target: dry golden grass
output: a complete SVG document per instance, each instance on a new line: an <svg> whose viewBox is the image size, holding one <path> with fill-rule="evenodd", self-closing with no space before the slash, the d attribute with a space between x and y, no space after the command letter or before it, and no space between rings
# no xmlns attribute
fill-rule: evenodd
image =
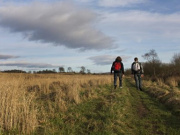
<svg viewBox="0 0 180 135"><path fill-rule="evenodd" d="M177 82L178 78L176 77L177 78L173 77L169 77L171 78L167 78L165 82L162 81L162 79L157 79L156 83L149 80L150 81L144 81L143 85L147 87L146 88L145 91L151 95L157 98L163 103L167 105L169 107L176 111L176 110L180 110L180 91L178 87L177 88L178 84L178 80Z"/></svg>
<svg viewBox="0 0 180 135"><path fill-rule="evenodd" d="M174 111L179 113L180 111L180 90L178 86L180 85L178 85L180 78L178 77L169 77L171 78L167 78L165 82L162 79L158 78L157 77L155 81L152 81L148 78L142 82L144 89L144 91L153 97L157 98L159 101L166 105ZM134 83L132 79L131 81L133 83Z"/></svg>
<svg viewBox="0 0 180 135"><path fill-rule="evenodd" d="M111 83L112 77L108 75L72 75L50 74L39 74L41 75L35 74L9 74L1 73L0 76L0 125L1 131L7 131L16 130L16 132L21 133L29 134L33 132L36 128L40 126L47 121L48 117L52 117L55 115L54 111L66 111L69 104L76 104L80 103L89 98L97 96L93 90L97 86Z"/></svg>
<svg viewBox="0 0 180 135"><path fill-rule="evenodd" d="M170 86L175 87L179 86L178 85L178 83L177 79L178 81L177 77L170 77L166 79L165 83Z"/></svg>
<svg viewBox="0 0 180 135"><path fill-rule="evenodd" d="M95 98L99 95L96 95L95 89L99 86L112 83L113 79L113 76L107 75L72 75L50 74L9 74L1 73L0 76L0 131L15 131L20 134L30 134L34 132L38 127L45 126L42 128L46 128L48 119L56 116L56 112L64 112L68 109L69 105L78 104L82 102L91 98ZM158 82L143 81L144 86L149 87L144 90L150 94L156 97L161 101L165 103L178 109L180 102L180 90L176 87L171 88L167 85L160 79L156 81Z"/></svg>

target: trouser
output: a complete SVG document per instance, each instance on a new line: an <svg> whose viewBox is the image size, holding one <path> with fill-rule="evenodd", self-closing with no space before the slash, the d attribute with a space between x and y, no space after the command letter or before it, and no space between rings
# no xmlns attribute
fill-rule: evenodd
<svg viewBox="0 0 180 135"><path fill-rule="evenodd" d="M138 90L142 89L142 83L141 78L141 74L137 74L139 73L135 74L134 73L135 84L136 82L136 87Z"/></svg>
<svg viewBox="0 0 180 135"><path fill-rule="evenodd" d="M119 78L119 87L122 87L122 73L121 72L117 72L117 74L115 71L114 76L114 86L117 86L117 78Z"/></svg>

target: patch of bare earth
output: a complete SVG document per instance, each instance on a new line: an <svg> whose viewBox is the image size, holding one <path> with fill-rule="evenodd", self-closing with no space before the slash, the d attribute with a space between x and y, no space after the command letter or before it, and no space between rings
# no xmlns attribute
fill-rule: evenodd
<svg viewBox="0 0 180 135"><path fill-rule="evenodd" d="M140 102L140 103L137 107L137 113L140 118L142 118L146 117L149 112L148 110L142 102Z"/></svg>

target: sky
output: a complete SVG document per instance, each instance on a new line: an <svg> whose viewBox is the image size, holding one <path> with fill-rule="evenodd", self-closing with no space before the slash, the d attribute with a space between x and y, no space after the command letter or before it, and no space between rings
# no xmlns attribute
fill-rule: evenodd
<svg viewBox="0 0 180 135"><path fill-rule="evenodd" d="M164 63L170 63L174 55L180 52L180 0L0 0L0 71L15 69L29 71L36 71L48 69L50 70L55 69L57 72L59 67L63 67L67 71L67 67L71 67L73 71L79 72L82 66L94 73L110 72L111 65L117 56L122 57L122 61L125 69L129 69L133 61L134 57L138 57L140 62L144 62L147 61L141 56L153 49L157 52L159 59Z"/></svg>

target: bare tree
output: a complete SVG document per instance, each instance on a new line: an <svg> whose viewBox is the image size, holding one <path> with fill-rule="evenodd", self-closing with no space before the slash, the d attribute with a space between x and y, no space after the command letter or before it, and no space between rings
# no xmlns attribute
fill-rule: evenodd
<svg viewBox="0 0 180 135"><path fill-rule="evenodd" d="M170 67L172 74L176 75L180 75L180 53L176 53L176 55L175 53L171 61L171 67L172 65L171 69Z"/></svg>
<svg viewBox="0 0 180 135"><path fill-rule="evenodd" d="M68 67L67 70L67 72L73 72L72 68L70 67Z"/></svg>
<svg viewBox="0 0 180 135"><path fill-rule="evenodd" d="M28 71L29 74L33 73L31 72L33 71Z"/></svg>
<svg viewBox="0 0 180 135"><path fill-rule="evenodd" d="M147 64L149 69L147 70L152 71L153 71L153 75L156 76L156 69L160 66L161 62L158 57L158 55L154 49L150 50L147 54L146 52L144 55L141 56L148 61L146 64L146 66Z"/></svg>
<svg viewBox="0 0 180 135"><path fill-rule="evenodd" d="M143 56L142 54L142 57L150 62L155 62L158 58L158 56L155 50L153 49L151 49L147 54L146 52Z"/></svg>
<svg viewBox="0 0 180 135"><path fill-rule="evenodd" d="M64 67L59 67L59 72L65 72L65 71Z"/></svg>
<svg viewBox="0 0 180 135"><path fill-rule="evenodd" d="M81 68L80 73L85 73L86 68L83 66L79 67Z"/></svg>
<svg viewBox="0 0 180 135"><path fill-rule="evenodd" d="M178 54L174 54L173 59L172 57L171 63L174 65L180 66L180 53L176 53Z"/></svg>
<svg viewBox="0 0 180 135"><path fill-rule="evenodd" d="M36 74L38 72L34 71L33 70L33 74Z"/></svg>
<svg viewBox="0 0 180 135"><path fill-rule="evenodd" d="M92 72L88 69L87 68L87 73L90 74Z"/></svg>

